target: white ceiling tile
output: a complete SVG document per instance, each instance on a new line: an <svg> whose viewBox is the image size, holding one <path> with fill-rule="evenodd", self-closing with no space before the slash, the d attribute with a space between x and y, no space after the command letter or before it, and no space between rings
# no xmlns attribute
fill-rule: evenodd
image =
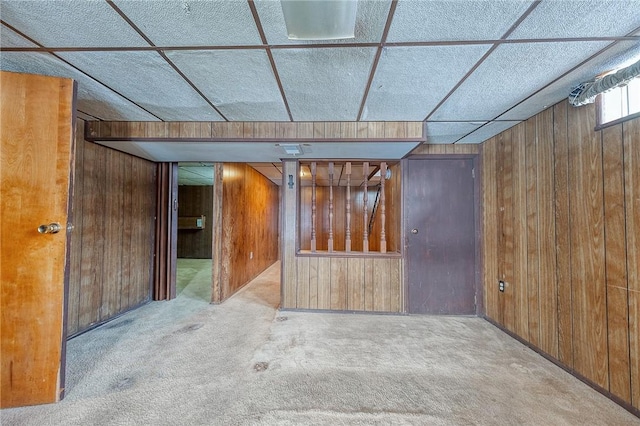
<svg viewBox="0 0 640 426"><path fill-rule="evenodd" d="M457 141L466 135L472 132L487 122L427 122L426 126L427 132L427 143L432 144L449 144Z"/></svg>
<svg viewBox="0 0 640 426"><path fill-rule="evenodd" d="M222 120L218 113L156 52L141 51L143 52L64 52L59 55L88 74L112 88L161 118L168 121L213 121Z"/></svg>
<svg viewBox="0 0 640 426"><path fill-rule="evenodd" d="M497 0L489 1L444 1L400 0L397 6L387 39L387 42L474 40L499 39L529 7L532 1Z"/></svg>
<svg viewBox="0 0 640 426"><path fill-rule="evenodd" d="M634 30L640 26L640 0L580 0L564 0L560 1L542 1L509 37L512 38L557 38L623 36Z"/></svg>
<svg viewBox="0 0 640 426"><path fill-rule="evenodd" d="M58 1L2 1L2 20L43 45L50 47L109 46L113 47L134 46L148 46L144 39L105 1L56 0Z"/></svg>
<svg viewBox="0 0 640 426"><path fill-rule="evenodd" d="M214 170L212 166L202 166L197 163L189 164L191 163L180 163L178 169L178 185L196 185L200 186L205 185L213 185L213 178Z"/></svg>
<svg viewBox="0 0 640 426"><path fill-rule="evenodd" d="M90 115L86 114L81 111L76 111L76 117L85 121L97 121L96 118Z"/></svg>
<svg viewBox="0 0 640 426"><path fill-rule="evenodd" d="M497 122L491 122L480 128L469 135L458 141L457 143L462 144L476 144L481 143L498 134L520 123L520 121L501 121Z"/></svg>
<svg viewBox="0 0 640 426"><path fill-rule="evenodd" d="M132 143L128 142L124 143L118 142L106 142L96 141L97 144L112 148L116 150L130 154L134 156L149 160L150 161L162 161L157 159L153 155L148 152L150 150L141 148L137 143ZM180 147L174 147L176 153L173 154L173 157L177 157L180 151ZM156 145L160 145L157 142Z"/></svg>
<svg viewBox="0 0 640 426"><path fill-rule="evenodd" d="M269 0L257 0L255 3L267 40L269 44L316 44L320 43L324 44L329 43L335 44L348 43L372 43L380 42L382 37L391 2L390 0L359 0L356 18L355 33L355 37L350 39L314 41L289 40L287 34L281 5L279 1Z"/></svg>
<svg viewBox="0 0 640 426"><path fill-rule="evenodd" d="M561 74L610 43L606 42L558 42L550 43L505 44L498 47L478 68L447 100L429 119L443 121L493 119L544 85L554 77Z"/></svg>
<svg viewBox="0 0 640 426"><path fill-rule="evenodd" d="M0 46L5 47L38 47L37 45L31 42L15 32L4 25L0 25Z"/></svg>
<svg viewBox="0 0 640 426"><path fill-rule="evenodd" d="M369 92L362 120L410 120L421 121L472 67L490 47L489 45L469 45L463 46L399 47L385 48L382 54Z"/></svg>
<svg viewBox="0 0 640 426"><path fill-rule="evenodd" d="M263 175L269 179L275 182L277 181L281 181L282 177L282 172L276 167L271 163L251 163L250 166Z"/></svg>
<svg viewBox="0 0 640 426"><path fill-rule="evenodd" d="M171 51L166 54L185 74L220 110L229 120L240 121L289 121L288 115L268 58L265 50L222 50L220 51Z"/></svg>
<svg viewBox="0 0 640 426"><path fill-rule="evenodd" d="M294 120L299 121L352 121L356 120L376 50L375 48L319 48L315 49L281 49L272 51L274 58Z"/></svg>
<svg viewBox="0 0 640 426"><path fill-rule="evenodd" d="M78 81L77 100L77 108L83 112L104 120L158 121L157 118L90 78L51 55L44 53L3 52L0 66L2 70L70 78Z"/></svg>
<svg viewBox="0 0 640 426"><path fill-rule="evenodd" d="M640 42L623 41L608 49L578 69L568 74L539 92L521 104L503 114L498 118L508 120L519 119L524 120L538 113L547 107L555 104L568 96L571 90L580 83L587 81L604 72L626 66L640 59Z"/></svg>
<svg viewBox="0 0 640 426"><path fill-rule="evenodd" d="M190 179L213 179L214 170L212 166L201 166L196 163L196 165L183 164L179 165L179 173L186 177Z"/></svg>
<svg viewBox="0 0 640 426"><path fill-rule="evenodd" d="M253 16L246 0L179 0L147 1L115 0L116 4L153 43L159 46L170 46L237 45L251 45L262 44Z"/></svg>

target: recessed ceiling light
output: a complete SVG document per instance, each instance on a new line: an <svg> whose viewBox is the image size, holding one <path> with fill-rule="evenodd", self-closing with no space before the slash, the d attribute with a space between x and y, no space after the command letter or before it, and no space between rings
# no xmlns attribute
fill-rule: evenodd
<svg viewBox="0 0 640 426"><path fill-rule="evenodd" d="M288 155L299 155L303 153L302 149L299 144L278 144L285 152Z"/></svg>
<svg viewBox="0 0 640 426"><path fill-rule="evenodd" d="M322 40L354 38L357 6L357 0L308 0L304 1L298 0L280 0L289 39L300 40Z"/></svg>

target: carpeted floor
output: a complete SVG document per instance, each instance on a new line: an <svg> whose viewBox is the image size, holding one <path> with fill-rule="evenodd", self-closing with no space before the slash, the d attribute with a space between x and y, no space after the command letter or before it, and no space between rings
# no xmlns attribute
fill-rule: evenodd
<svg viewBox="0 0 640 426"><path fill-rule="evenodd" d="M176 272L176 292L177 296L190 298L207 301L211 301L212 283L212 259L198 259L178 258Z"/></svg>
<svg viewBox="0 0 640 426"><path fill-rule="evenodd" d="M290 312L279 312L279 267L277 263L223 305L211 305L200 299L182 296L170 302L154 302L69 342L67 396L60 404L5 410L0 413L2 425L384 425L640 425L640 420L478 317L393 316Z"/></svg>

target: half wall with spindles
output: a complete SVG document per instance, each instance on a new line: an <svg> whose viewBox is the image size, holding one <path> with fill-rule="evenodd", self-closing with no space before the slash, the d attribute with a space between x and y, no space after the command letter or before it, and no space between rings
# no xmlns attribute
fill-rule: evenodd
<svg viewBox="0 0 640 426"><path fill-rule="evenodd" d="M399 238L400 228L400 184L401 180L399 164L390 164L386 162L322 162L301 163L300 213L299 232L301 252L372 253L400 252ZM322 174L324 169L328 172L326 179Z"/></svg>
<svg viewBox="0 0 640 426"><path fill-rule="evenodd" d="M283 187L283 204L286 210L283 233L288 235L295 234L296 238L283 241L283 308L389 312L403 312L402 282L403 264L401 253L401 171L399 162L360 161L308 162L285 161L283 175L298 175L297 188ZM294 247L290 241L299 241Z"/></svg>

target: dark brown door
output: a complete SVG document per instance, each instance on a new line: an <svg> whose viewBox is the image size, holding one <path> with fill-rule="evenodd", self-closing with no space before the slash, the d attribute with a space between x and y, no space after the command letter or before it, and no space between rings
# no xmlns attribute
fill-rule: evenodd
<svg viewBox="0 0 640 426"><path fill-rule="evenodd" d="M408 312L426 314L475 314L475 243L473 158L457 159L424 159L408 160L408 178L405 191L405 204L406 208L405 229L407 249L406 253L408 286Z"/></svg>
<svg viewBox="0 0 640 426"><path fill-rule="evenodd" d="M1 354L1 389L0 408L49 403L60 400L64 387L64 362L65 344L64 311L66 284L68 277L68 219L73 158L74 154L73 135L74 82L68 79L4 72L0 72L0 125L1 145L0 168L0 239L2 255L0 270Z"/></svg>

